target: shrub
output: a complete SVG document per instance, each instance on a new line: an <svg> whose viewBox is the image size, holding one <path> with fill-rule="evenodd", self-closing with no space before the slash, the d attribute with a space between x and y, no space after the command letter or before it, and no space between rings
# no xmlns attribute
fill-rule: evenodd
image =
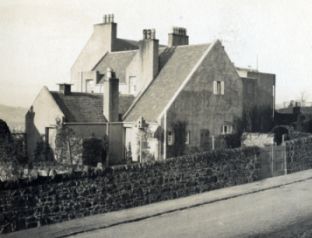
<svg viewBox="0 0 312 238"><path fill-rule="evenodd" d="M83 164L86 165L92 166L96 166L99 162L104 164L106 157L106 150L105 145L103 140L97 138L91 137L93 138L88 138L84 139L82 145L83 149L82 156Z"/></svg>

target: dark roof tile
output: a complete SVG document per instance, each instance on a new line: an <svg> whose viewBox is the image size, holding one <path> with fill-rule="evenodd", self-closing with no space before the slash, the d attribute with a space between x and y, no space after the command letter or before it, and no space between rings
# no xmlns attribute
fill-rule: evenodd
<svg viewBox="0 0 312 238"><path fill-rule="evenodd" d="M103 114L103 95L101 94L81 93L73 92L66 96L61 93L52 91L51 93L56 102L64 114L66 122L105 122L107 121ZM119 110L120 114L124 114L134 100L134 96L130 95L119 95Z"/></svg>
<svg viewBox="0 0 312 238"><path fill-rule="evenodd" d="M119 79L120 83L124 83L125 81L125 72L127 67L133 58L137 51L133 50L134 51L127 51L115 52L107 53L94 68L93 70L96 70L100 72L100 74L105 75L107 68L112 68L115 73L116 73L116 77ZM101 83L104 78L103 76L101 81L96 83Z"/></svg>

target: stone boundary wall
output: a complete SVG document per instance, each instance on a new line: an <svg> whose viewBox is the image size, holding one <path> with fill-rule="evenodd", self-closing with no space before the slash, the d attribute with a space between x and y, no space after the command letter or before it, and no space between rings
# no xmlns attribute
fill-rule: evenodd
<svg viewBox="0 0 312 238"><path fill-rule="evenodd" d="M259 149L254 147L241 149L234 149L223 151L206 152L159 161L147 163L115 166L104 170L81 171L50 177L39 177L33 180L8 181L0 183L0 234L28 228L65 221L71 219L143 205L164 200L172 199L211 190L255 181L260 179Z"/></svg>
<svg viewBox="0 0 312 238"><path fill-rule="evenodd" d="M289 173L291 173L295 172L312 168L312 136L307 136L309 137L304 137L287 141L285 141L286 149L286 153L287 169Z"/></svg>

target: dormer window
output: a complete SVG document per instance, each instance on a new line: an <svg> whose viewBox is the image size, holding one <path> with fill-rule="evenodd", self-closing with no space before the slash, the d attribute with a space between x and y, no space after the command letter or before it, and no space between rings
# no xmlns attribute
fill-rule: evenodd
<svg viewBox="0 0 312 238"><path fill-rule="evenodd" d="M224 95L224 81L213 81L213 94L216 95Z"/></svg>

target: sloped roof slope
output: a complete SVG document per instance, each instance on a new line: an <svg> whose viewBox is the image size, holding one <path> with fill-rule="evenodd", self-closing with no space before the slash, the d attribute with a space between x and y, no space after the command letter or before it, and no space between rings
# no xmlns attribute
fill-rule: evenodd
<svg viewBox="0 0 312 238"><path fill-rule="evenodd" d="M65 95L61 93L52 91L51 93L54 99L64 114L66 122L105 122L107 121L103 114L103 94L81 93L73 92L68 95ZM119 95L119 113L124 114L131 104L135 98L131 95Z"/></svg>
<svg viewBox="0 0 312 238"><path fill-rule="evenodd" d="M118 51L124 50L128 50L135 49L139 48L139 42L134 40L124 39L118 38L115 43L116 45L116 49L117 47Z"/></svg>
<svg viewBox="0 0 312 238"><path fill-rule="evenodd" d="M160 64L162 68L158 75L132 107L130 111L125 116L124 121L130 121L128 122L136 121L142 115L146 121L156 121L158 117L178 89L199 60L203 55L210 45L209 43L204 45L194 45L173 47L164 49L160 55Z"/></svg>
<svg viewBox="0 0 312 238"><path fill-rule="evenodd" d="M105 73L106 73L107 68L112 68L116 74L116 76L119 80L120 83L125 83L126 81L126 74L125 76L127 66L129 65L136 54L139 50L129 50L127 51L109 52L104 55L98 63L94 66L93 70L99 71L102 77L98 83L101 84L103 83ZM161 46L160 45L159 51L160 63L159 65L160 69L163 67L171 55L174 49L172 46L172 48L168 48Z"/></svg>
<svg viewBox="0 0 312 238"><path fill-rule="evenodd" d="M119 80L120 84L125 82L125 72L127 67L133 58L137 51L133 50L134 51L129 51L113 52L105 54L104 56L99 62L92 70L96 70L100 72L100 74L105 75L107 68L112 68L116 74L116 76ZM98 82L96 83L102 83L102 81ZM103 76L102 79L104 78Z"/></svg>

